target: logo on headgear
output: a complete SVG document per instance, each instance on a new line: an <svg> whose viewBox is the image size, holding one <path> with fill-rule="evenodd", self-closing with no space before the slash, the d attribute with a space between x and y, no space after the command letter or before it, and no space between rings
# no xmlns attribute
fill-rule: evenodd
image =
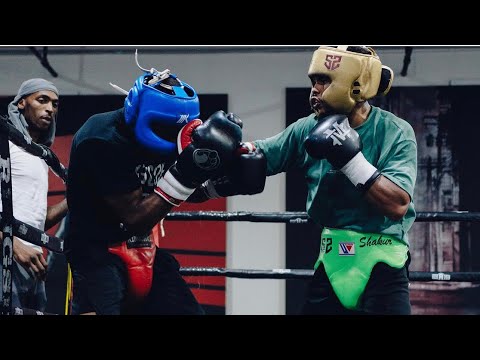
<svg viewBox="0 0 480 360"><path fill-rule="evenodd" d="M182 122L188 123L189 115L190 114L182 114L184 115L180 115L179 120L175 123L180 123L178 124L184 123Z"/></svg>
<svg viewBox="0 0 480 360"><path fill-rule="evenodd" d="M310 78L315 75L327 75L330 79L330 85L322 92L322 100L338 113L345 114L349 114L357 103L366 101L377 95L385 95L389 90L392 84L393 78L393 71L386 66L382 65L380 59L376 53L371 47L363 46L320 46L313 54L308 73Z"/></svg>
<svg viewBox="0 0 480 360"><path fill-rule="evenodd" d="M337 55L327 54L326 57L325 66L327 69L332 71L333 70L337 69L340 65L340 64L342 57Z"/></svg>

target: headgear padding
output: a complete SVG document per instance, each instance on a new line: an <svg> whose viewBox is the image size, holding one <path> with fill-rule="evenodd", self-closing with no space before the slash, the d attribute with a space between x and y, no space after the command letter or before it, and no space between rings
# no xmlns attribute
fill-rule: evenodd
<svg viewBox="0 0 480 360"><path fill-rule="evenodd" d="M340 113L349 114L357 102L365 101L379 95L383 95L387 94L391 87L394 75L392 70L388 66L383 66L377 54L372 48L360 46L367 54L352 51L356 47L348 46L341 46L335 47L321 46L314 52L308 72L309 77L318 74L328 75L331 79L331 83L323 93L322 100L334 109Z"/></svg>
<svg viewBox="0 0 480 360"><path fill-rule="evenodd" d="M184 125L200 116L199 100L196 91L189 85L179 80L176 75L172 74L168 69L163 72L147 73L139 77L125 99L125 122L134 129L135 136L139 143L148 149L160 154L168 156L177 154L176 135ZM169 134L169 140L161 137ZM174 140L172 140L172 133L174 133Z"/></svg>

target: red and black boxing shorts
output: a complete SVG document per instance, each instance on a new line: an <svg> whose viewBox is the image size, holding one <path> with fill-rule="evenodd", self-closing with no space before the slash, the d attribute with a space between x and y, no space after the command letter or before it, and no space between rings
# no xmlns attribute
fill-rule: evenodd
<svg viewBox="0 0 480 360"><path fill-rule="evenodd" d="M128 275L129 285L129 295L137 300L141 300L147 296L151 289L153 278L153 268L158 240L158 224L149 235L143 236L134 236L123 242L109 247L109 252L116 255L122 260L126 267Z"/></svg>

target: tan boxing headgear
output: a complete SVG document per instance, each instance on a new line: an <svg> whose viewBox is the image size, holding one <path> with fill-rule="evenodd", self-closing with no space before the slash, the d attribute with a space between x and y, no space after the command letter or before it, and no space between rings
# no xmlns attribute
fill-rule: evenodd
<svg viewBox="0 0 480 360"><path fill-rule="evenodd" d="M394 75L392 70L388 67L383 65L375 51L371 47L359 46L339 46L335 47L325 46L321 46L314 52L308 72L309 77L318 74L328 75L331 79L331 83L323 93L322 100L334 109L340 113L349 114L357 102L362 102L372 98L378 95L386 95L390 89L393 81ZM356 52L360 47L366 54Z"/></svg>

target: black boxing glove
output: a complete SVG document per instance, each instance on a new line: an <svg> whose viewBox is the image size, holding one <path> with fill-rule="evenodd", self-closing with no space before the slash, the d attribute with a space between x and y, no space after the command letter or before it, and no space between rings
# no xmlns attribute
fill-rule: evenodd
<svg viewBox="0 0 480 360"><path fill-rule="evenodd" d="M193 203L203 202L212 199L237 195L253 195L263 192L265 186L267 165L265 156L261 150L256 149L253 143L242 143L236 152L236 157L220 176L208 180L204 183L188 198L188 202L195 202Z"/></svg>
<svg viewBox="0 0 480 360"><path fill-rule="evenodd" d="M236 114L232 113L228 113L226 116L226 118L243 129L243 123L242 121Z"/></svg>
<svg viewBox="0 0 480 360"><path fill-rule="evenodd" d="M158 182L155 192L174 206L178 206L190 196L195 190L199 186L208 179L220 173L225 166L231 162L235 155L235 151L240 145L242 138L242 130L240 126L230 120L223 111L218 111L208 118L203 124L201 120L194 120L183 127L178 135L177 141L179 156L176 161Z"/></svg>
<svg viewBox="0 0 480 360"><path fill-rule="evenodd" d="M338 115L329 115L322 118L318 122L307 137L304 143L307 153L311 156L318 159L326 159L331 163L333 167L342 171L353 184L362 191L367 191L378 178L381 174L375 167L366 160L362 152L362 142L357 132L351 128L348 119L345 115Z"/></svg>

